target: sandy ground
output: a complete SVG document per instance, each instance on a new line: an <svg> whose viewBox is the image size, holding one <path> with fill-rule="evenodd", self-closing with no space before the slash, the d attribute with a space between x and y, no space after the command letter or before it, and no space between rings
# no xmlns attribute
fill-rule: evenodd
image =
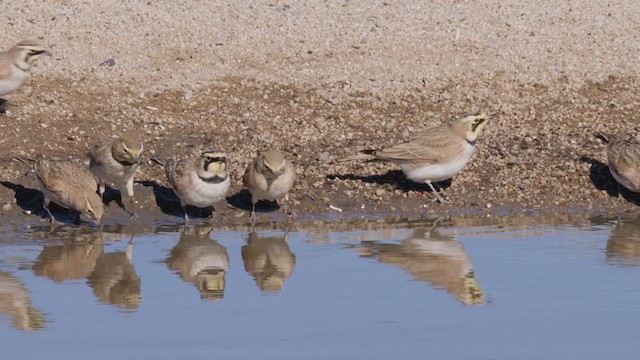
<svg viewBox="0 0 640 360"><path fill-rule="evenodd" d="M638 132L640 49L640 1L577 1L559 5L557 1L385 1L228 2L216 1L132 1L128 2L30 1L0 3L2 47L8 48L22 39L37 39L55 55L38 61L31 79L15 93L5 96L12 106L0 119L0 222L42 222L41 216L27 215L24 211L37 212L42 200L32 176L23 177L25 169L10 159L17 156L86 160L85 151L98 141L132 129L144 134L147 151L136 189L143 222L176 221L180 214L160 168L147 161L153 157L182 157L213 146L227 151L234 182L228 203L216 206L218 222L247 222L248 195L241 191L241 176L247 164L260 149L282 149L297 164L298 180L287 206L303 219L337 219L347 217L424 216L553 212L592 212L613 214L636 211L637 200L627 193L625 201L617 201L617 188L604 163L604 147L592 135L598 130L633 138ZM419 131L478 109L500 114L481 137L474 160L448 185L449 204L431 203L426 186L409 183L393 165L333 162L362 149L395 144ZM113 201L119 194L111 192L106 222L119 223L129 218ZM285 219L281 212L263 212L263 220ZM329 209L329 204L341 208L342 212ZM113 58L112 66L99 65Z"/></svg>

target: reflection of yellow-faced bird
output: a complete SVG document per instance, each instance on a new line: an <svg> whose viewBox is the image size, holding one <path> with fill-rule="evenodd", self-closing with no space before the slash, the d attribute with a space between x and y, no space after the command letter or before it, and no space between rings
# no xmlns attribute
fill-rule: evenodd
<svg viewBox="0 0 640 360"><path fill-rule="evenodd" d="M39 330L44 328L46 321L43 313L32 305L29 292L24 286L21 281L8 272L0 271L0 315L6 315L12 317L12 323L14 328L21 330Z"/></svg>
<svg viewBox="0 0 640 360"><path fill-rule="evenodd" d="M97 261L95 268L88 278L89 285L93 288L95 294L102 303L115 305L127 309L136 309L139 305L141 301L141 281L136 272L132 259L133 244L130 241L125 252L104 253Z"/></svg>
<svg viewBox="0 0 640 360"><path fill-rule="evenodd" d="M218 151L205 151L198 157L190 158L177 161L170 160L166 162L165 169L167 177L176 194L179 198L184 212L185 222L189 221L186 211L186 205L189 205L201 208L209 207L224 199L230 187L230 179L227 171L226 154Z"/></svg>
<svg viewBox="0 0 640 360"><path fill-rule="evenodd" d="M290 277L294 270L296 262L296 257L291 251L287 242L287 236L260 236L253 231L249 236L247 243L241 250L245 270L254 277L257 284L260 289L266 291L278 291L282 289L286 279Z"/></svg>
<svg viewBox="0 0 640 360"><path fill-rule="evenodd" d="M410 237L398 244L365 243L364 246L369 247L369 253L383 263L394 265L403 269L419 280L427 282L437 289L443 289L455 295L458 300L466 304L484 304L484 294L476 279L471 261L462 244L452 236L442 234L434 228L428 229L416 229Z"/></svg>
<svg viewBox="0 0 640 360"><path fill-rule="evenodd" d="M226 274L229 269L229 257L226 248L210 238L211 226L205 225L187 228L181 233L180 240L172 250L169 257L166 261L170 269L178 272L178 274L184 281L192 283L197 287L200 292L203 299L210 300L222 299L224 296Z"/></svg>

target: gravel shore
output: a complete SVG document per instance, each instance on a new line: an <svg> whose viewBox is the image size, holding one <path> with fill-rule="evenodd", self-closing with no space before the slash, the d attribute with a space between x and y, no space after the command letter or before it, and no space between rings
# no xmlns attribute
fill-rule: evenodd
<svg viewBox="0 0 640 360"><path fill-rule="evenodd" d="M288 205L301 218L320 218L559 212L621 213L635 211L638 200L626 193L626 201L617 201L617 187L604 164L604 147L592 134L600 131L634 138L638 132L640 49L640 1L583 1L561 4L555 1L388 1L229 2L215 1L53 2L25 1L19 6L4 1L0 6L5 20L0 25L5 50L24 38L38 40L55 55L38 61L28 82L16 92L4 97L12 103L6 115L0 115L0 221L40 221L41 217L24 215L25 210L36 211L40 200L32 176L23 177L26 169L10 159L17 156L85 160L86 149L101 140L131 129L145 134L146 159L135 186L145 222L176 219L180 207L166 205L172 198L161 168L148 160L153 157L182 157L213 147L226 150L234 179L228 205L219 204L220 222L247 221L248 196L240 191L242 171L259 150L281 149L296 163L299 177ZM471 163L446 186L451 203L433 204L427 187L407 181L393 164L337 163L333 161L363 149L391 145L451 118L480 110L499 114L496 120L487 126ZM115 222L127 218L124 212L111 202L106 216ZM263 213L265 220L285 218L280 212Z"/></svg>

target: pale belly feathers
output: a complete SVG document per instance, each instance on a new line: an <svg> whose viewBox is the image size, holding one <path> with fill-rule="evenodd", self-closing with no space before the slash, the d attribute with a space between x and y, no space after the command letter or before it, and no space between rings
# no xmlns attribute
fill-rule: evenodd
<svg viewBox="0 0 640 360"><path fill-rule="evenodd" d="M223 182L217 183L210 183L202 181L194 171L191 175L192 186L180 192L179 196L183 202L193 206L204 208L212 205L224 199L230 187L230 179L228 176Z"/></svg>
<svg viewBox="0 0 640 360"><path fill-rule="evenodd" d="M260 186L250 189L252 196L252 201L265 200L272 201L277 200L285 196L289 192L293 185L294 180L294 176L281 176L274 180L269 186L266 180L262 179Z"/></svg>
<svg viewBox="0 0 640 360"><path fill-rule="evenodd" d="M12 75L4 79L0 80L0 96L2 96L14 92L18 88L29 78L30 74L31 73L23 71L16 69L14 69L19 71L13 71Z"/></svg>
<svg viewBox="0 0 640 360"><path fill-rule="evenodd" d="M117 185L121 185L127 182L131 178L135 175L138 166L124 166L116 161L115 159L109 159L109 164L105 168L96 166L90 167L91 172L96 176L103 182Z"/></svg>
<svg viewBox="0 0 640 360"><path fill-rule="evenodd" d="M452 161L439 164L428 164L421 166L412 168L407 165L400 165L407 178L416 182L424 182L428 180L434 182L444 181L450 179L463 169L475 151L475 147L467 143L463 152L456 158Z"/></svg>

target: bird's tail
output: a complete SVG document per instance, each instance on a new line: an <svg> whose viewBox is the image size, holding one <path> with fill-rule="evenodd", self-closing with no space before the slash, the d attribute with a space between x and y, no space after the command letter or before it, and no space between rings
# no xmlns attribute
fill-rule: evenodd
<svg viewBox="0 0 640 360"><path fill-rule="evenodd" d="M615 136L611 135L612 134L602 133L600 132L595 134L595 137L601 140L606 144L610 143L610 142L615 140Z"/></svg>
<svg viewBox="0 0 640 360"><path fill-rule="evenodd" d="M362 151L358 154L337 160L337 162L356 161L365 161L369 162L376 161L381 161L381 160L377 158L375 154L378 150L370 149L368 150L364 150Z"/></svg>
<svg viewBox="0 0 640 360"><path fill-rule="evenodd" d="M34 165L36 161L35 159L28 158L14 157L13 160L21 163L25 165L29 168L22 176L24 177L28 175L34 168Z"/></svg>
<svg viewBox="0 0 640 360"><path fill-rule="evenodd" d="M166 163L167 162L158 158L152 158L149 160L159 165L164 167Z"/></svg>
<svg viewBox="0 0 640 360"><path fill-rule="evenodd" d="M37 160L29 158L13 157L12 159L25 165L30 168L32 168L36 161Z"/></svg>

